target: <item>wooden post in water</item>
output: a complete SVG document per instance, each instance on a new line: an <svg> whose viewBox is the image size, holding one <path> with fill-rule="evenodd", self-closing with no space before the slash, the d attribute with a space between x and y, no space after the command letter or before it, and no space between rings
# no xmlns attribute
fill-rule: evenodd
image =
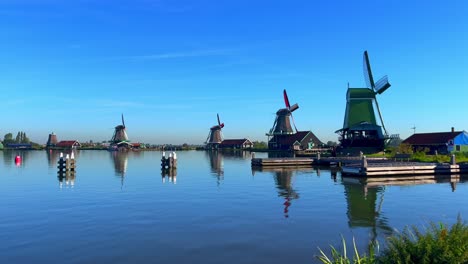
<svg viewBox="0 0 468 264"><path fill-rule="evenodd" d="M165 182L165 176L169 176L169 181L171 181L175 184L176 183L177 167L177 154L174 152L170 153L168 158L166 158L166 156L165 152L162 153L161 164L161 172L163 183Z"/></svg>
<svg viewBox="0 0 468 264"><path fill-rule="evenodd" d="M362 167L365 169L367 169L368 165L367 158L366 156L362 156Z"/></svg>
<svg viewBox="0 0 468 264"><path fill-rule="evenodd" d="M451 157L450 164L452 165L456 165L456 159L455 154L452 154Z"/></svg>
<svg viewBox="0 0 468 264"><path fill-rule="evenodd" d="M61 188L63 184L63 180L66 179L66 184L69 185L69 183L72 187L74 185L75 177L75 170L76 166L74 154L73 152L70 156L68 153L64 159L63 154L64 153L60 153L60 156L58 162L58 176L57 176L60 183Z"/></svg>

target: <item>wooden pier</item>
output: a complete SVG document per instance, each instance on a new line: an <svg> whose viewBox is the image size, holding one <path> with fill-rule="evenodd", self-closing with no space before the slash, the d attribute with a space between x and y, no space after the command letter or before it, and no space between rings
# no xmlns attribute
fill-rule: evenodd
<svg viewBox="0 0 468 264"><path fill-rule="evenodd" d="M252 158L251 162L253 167L312 167L314 159L312 158Z"/></svg>
<svg viewBox="0 0 468 264"><path fill-rule="evenodd" d="M314 158L307 158L303 157L299 158L255 158L254 153L251 161L252 167L281 168L294 168L318 166L324 166L341 167L342 176L367 177L380 177L384 176L393 177L428 175L443 175L468 174L468 164L456 164L454 154L450 163L438 163L406 162L398 161L382 158L367 158L366 156L346 157L320 157L320 153Z"/></svg>
<svg viewBox="0 0 468 264"><path fill-rule="evenodd" d="M361 185L365 187L390 186L401 186L423 184L448 183L450 183L453 191L456 189L456 184L460 182L466 182L467 178L463 178L460 174L446 175L433 175L421 175L405 176L373 177L344 177L343 180L344 183L357 184Z"/></svg>
<svg viewBox="0 0 468 264"><path fill-rule="evenodd" d="M369 163L365 155L359 163L349 164L342 167L342 175L345 176L349 175L353 176L366 177L408 175L441 175L464 174L468 173L468 164L457 164L453 154L450 163L433 163L411 162L385 162L377 163L373 162Z"/></svg>

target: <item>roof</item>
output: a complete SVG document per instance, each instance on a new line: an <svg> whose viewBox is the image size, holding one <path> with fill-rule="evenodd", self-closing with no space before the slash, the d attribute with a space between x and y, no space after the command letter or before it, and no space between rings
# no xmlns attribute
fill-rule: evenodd
<svg viewBox="0 0 468 264"><path fill-rule="evenodd" d="M298 132L294 134L284 135L279 135L275 136L276 140L276 142L282 145L293 145L296 141L298 142L302 142L310 132L312 140L315 144L322 144L322 142L310 131L298 131Z"/></svg>
<svg viewBox="0 0 468 264"><path fill-rule="evenodd" d="M58 147L71 147L75 145L76 143L81 144L78 141L74 140L68 140L64 141L61 141L55 145Z"/></svg>
<svg viewBox="0 0 468 264"><path fill-rule="evenodd" d="M453 132L447 132L425 133L420 133L414 134L408 138L403 141L403 143L413 145L432 145L445 144L452 140L463 132L464 131L457 131Z"/></svg>
<svg viewBox="0 0 468 264"><path fill-rule="evenodd" d="M252 144L252 142L250 140L246 139L226 139L221 142L221 145L241 145L245 143L246 143L247 140L248 142L248 143Z"/></svg>

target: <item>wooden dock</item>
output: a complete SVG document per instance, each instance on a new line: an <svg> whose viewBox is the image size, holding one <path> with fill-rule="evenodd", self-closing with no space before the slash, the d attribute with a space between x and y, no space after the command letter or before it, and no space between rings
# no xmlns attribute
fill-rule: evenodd
<svg viewBox="0 0 468 264"><path fill-rule="evenodd" d="M420 175L406 176L374 177L344 177L343 180L344 183L359 184L365 187L390 186L401 186L412 185L425 184L446 183L455 184L451 187L454 189L456 188L456 183L465 182L467 179L458 174L451 175Z"/></svg>
<svg viewBox="0 0 468 264"><path fill-rule="evenodd" d="M321 157L320 156L313 158L309 157L269 158L252 158L251 162L253 167L299 167L324 166L341 166L345 164L355 164L361 162L362 158L358 157ZM387 160L382 158L368 158L367 160L370 162L381 162Z"/></svg>
<svg viewBox="0 0 468 264"><path fill-rule="evenodd" d="M341 167L341 172L344 177L398 177L428 175L449 175L468 174L468 164L456 164L454 155L450 163L434 163L412 162L405 162L390 160L382 158L350 157L325 157L321 158L319 154L316 158L297 158L258 158L252 157L251 163L252 167L279 168L294 168L318 166L330 166Z"/></svg>
<svg viewBox="0 0 468 264"><path fill-rule="evenodd" d="M252 158L251 163L253 168L254 167L312 167L314 160L313 158Z"/></svg>
<svg viewBox="0 0 468 264"><path fill-rule="evenodd" d="M357 164L349 164L342 167L342 176L349 176L370 177L387 176L418 175L440 175L463 174L468 174L468 164L458 164L436 163L405 162L367 163L363 163Z"/></svg>

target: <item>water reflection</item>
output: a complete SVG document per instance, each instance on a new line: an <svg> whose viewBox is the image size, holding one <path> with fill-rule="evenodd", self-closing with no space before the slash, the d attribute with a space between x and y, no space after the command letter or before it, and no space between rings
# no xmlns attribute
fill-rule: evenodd
<svg viewBox="0 0 468 264"><path fill-rule="evenodd" d="M129 152L125 151L111 151L110 153L114 166L114 170L115 176L119 177L121 180L121 187L123 187L124 183L125 176L127 171L128 163L128 158Z"/></svg>
<svg viewBox="0 0 468 264"><path fill-rule="evenodd" d="M392 229L388 224L388 219L381 213L385 195L386 186L400 186L424 184L447 183L447 185L454 193L457 183L464 180L464 177L459 175L448 175L442 176L430 175L426 176L420 175L416 177L411 176L364 178L358 178L346 177L342 178L347 202L347 209L348 223L351 228L366 227L371 229L371 237L372 241L376 240L378 235L388 236L392 234Z"/></svg>
<svg viewBox="0 0 468 264"><path fill-rule="evenodd" d="M10 167L13 165L17 167L20 167L25 166L25 162L29 159L30 151L26 150L3 150L3 155L4 163L5 167Z"/></svg>
<svg viewBox="0 0 468 264"><path fill-rule="evenodd" d="M54 150L48 149L50 150L46 150L46 155L47 159L49 168L53 168L57 166L57 163L60 155L60 151L56 150Z"/></svg>
<svg viewBox="0 0 468 264"><path fill-rule="evenodd" d="M210 163L211 173L216 177L218 186L224 179L224 161L222 152L217 150L212 150L210 151L206 151L205 153Z"/></svg>
<svg viewBox="0 0 468 264"><path fill-rule="evenodd" d="M284 205L283 213L285 218L289 218L290 207L292 206L292 201L300 198L299 193L293 188L295 176L296 171L310 172L311 173L315 170L311 168L270 168L254 167L252 170L252 174L255 175L255 172L271 172L273 175L279 197L283 197L284 201L283 205Z"/></svg>
<svg viewBox="0 0 468 264"><path fill-rule="evenodd" d="M392 234L392 229L388 224L388 220L381 213L384 200L385 186L374 186L370 187L352 182L347 182L345 178L343 182L347 205L347 209L348 223L351 228L366 227L371 229L371 240L375 241L379 233L387 236Z"/></svg>
<svg viewBox="0 0 468 264"><path fill-rule="evenodd" d="M65 171L59 171L58 174L57 178L58 178L60 188L67 187L73 188L75 184L76 176L76 171L74 170L69 170Z"/></svg>

